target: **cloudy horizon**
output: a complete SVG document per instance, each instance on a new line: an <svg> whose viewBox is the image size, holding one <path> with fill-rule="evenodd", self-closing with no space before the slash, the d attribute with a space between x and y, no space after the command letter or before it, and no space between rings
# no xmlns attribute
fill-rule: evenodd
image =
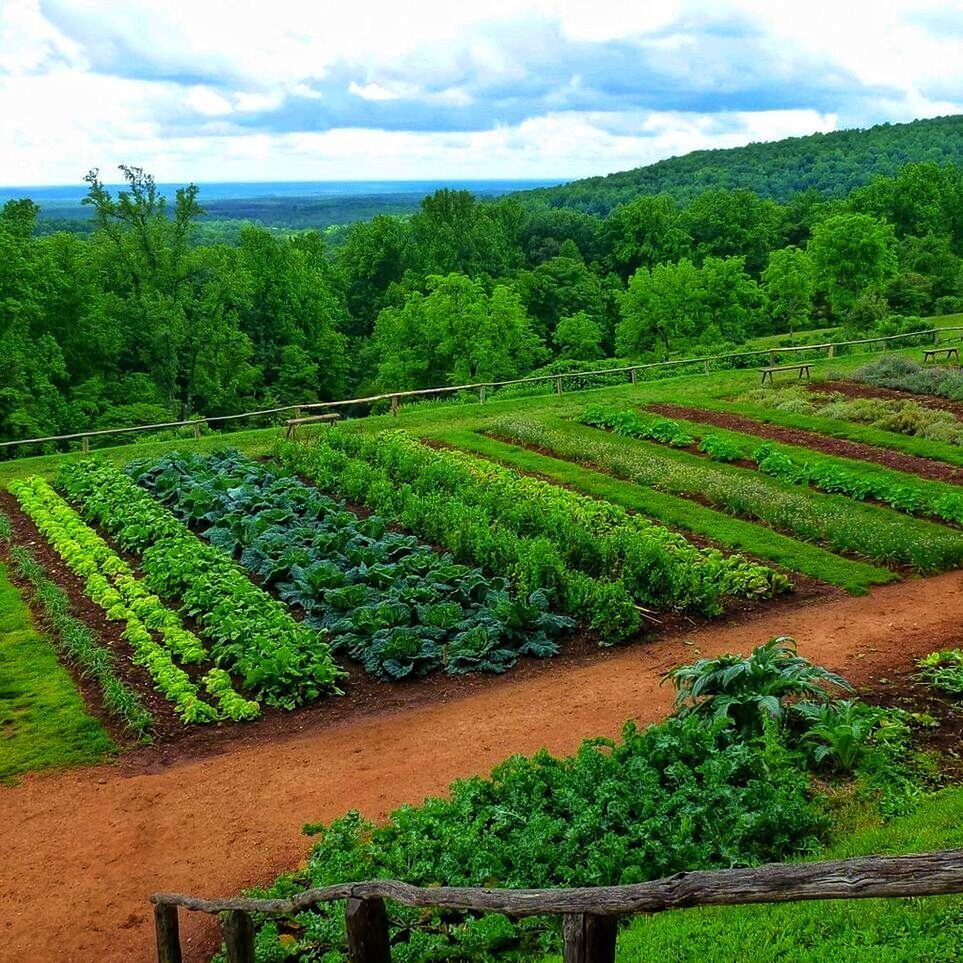
<svg viewBox="0 0 963 963"><path fill-rule="evenodd" d="M110 182L119 163L143 166L163 182L493 179L567 179L619 171L695 150L963 112L963 3L842 3L811 0L802 17L796 4L750 0L723 3L665 2L655 10L620 0L578 3L561 0L483 0L460 12L437 0L358 0L350 5L169 0L161 5L135 0L1 0L0 5L0 115L3 119L0 185L77 184L89 168L98 167Z"/></svg>

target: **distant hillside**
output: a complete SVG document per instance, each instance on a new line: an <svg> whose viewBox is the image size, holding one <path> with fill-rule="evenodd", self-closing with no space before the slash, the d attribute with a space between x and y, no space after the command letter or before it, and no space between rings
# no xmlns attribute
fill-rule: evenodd
<svg viewBox="0 0 963 963"><path fill-rule="evenodd" d="M963 114L901 124L884 124L864 130L848 130L753 144L739 148L697 151L628 171L575 181L570 184L527 191L524 200L542 200L554 207L568 207L595 214L607 214L611 209L641 194L667 193L684 202L708 190L723 188L747 188L762 196L784 202L798 192L814 190L827 197L841 197L879 175L893 175L905 163L923 161L963 164Z"/></svg>

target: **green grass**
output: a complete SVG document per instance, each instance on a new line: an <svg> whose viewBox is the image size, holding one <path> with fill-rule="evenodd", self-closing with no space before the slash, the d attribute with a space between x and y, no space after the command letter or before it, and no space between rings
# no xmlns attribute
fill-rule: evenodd
<svg viewBox="0 0 963 963"><path fill-rule="evenodd" d="M907 899L830 901L747 907L723 907L673 911L634 921L619 935L618 961L735 961L811 963L842 961L857 963L922 963L957 959L963 942L963 896ZM916 812L885 825L862 829L830 846L822 858L843 858L875 854L894 855L963 847L963 788L956 787L925 799Z"/></svg>
<svg viewBox="0 0 963 963"><path fill-rule="evenodd" d="M758 963L834 963L843 961L859 963L935 963L958 958L963 936L963 896L906 899L829 901L679 910L633 920L620 932L617 951L619 963L663 960L726 963L748 960ZM886 824L865 826L831 844L819 859L919 853L963 846L963 788L953 787L924 799L915 812ZM560 956L546 956L543 963L559 963Z"/></svg>
<svg viewBox="0 0 963 963"><path fill-rule="evenodd" d="M897 576L887 569L843 558L819 547L779 534L764 526L741 520L681 498L627 482L562 459L548 456L471 432L452 430L440 436L440 440L526 472L536 473L558 483L611 502L684 531L691 532L710 539L723 548L747 553L790 570L840 587L854 594L863 594L873 585L894 581Z"/></svg>
<svg viewBox="0 0 963 963"><path fill-rule="evenodd" d="M17 589L9 580L6 569L0 565L0 781L26 772L98 762L115 749L113 743L99 722L88 714L82 698L69 674L60 664L52 646L37 630Z"/></svg>

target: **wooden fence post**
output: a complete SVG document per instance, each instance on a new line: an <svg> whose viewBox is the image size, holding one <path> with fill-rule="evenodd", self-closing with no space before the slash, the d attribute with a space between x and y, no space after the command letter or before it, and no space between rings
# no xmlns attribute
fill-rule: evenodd
<svg viewBox="0 0 963 963"><path fill-rule="evenodd" d="M89 454L90 448L90 440L88 435L84 435L81 440L81 449L83 454Z"/></svg>
<svg viewBox="0 0 963 963"><path fill-rule="evenodd" d="M835 356L835 344L830 344L828 348L828 358L832 360Z"/></svg>
<svg viewBox="0 0 963 963"><path fill-rule="evenodd" d="M249 913L241 910L231 910L226 913L222 927L225 945L227 963L255 963L254 940L255 933L252 919Z"/></svg>
<svg viewBox="0 0 963 963"><path fill-rule="evenodd" d="M634 367L630 369L630 379L632 384L636 384L638 379L638 369Z"/></svg>
<svg viewBox="0 0 963 963"><path fill-rule="evenodd" d="M160 903L154 905L154 913L158 963L182 963L182 958L179 934L178 909L176 905Z"/></svg>
<svg viewBox="0 0 963 963"><path fill-rule="evenodd" d="M393 416L397 417L399 410L399 397L396 395L392 395L391 400L391 412Z"/></svg>
<svg viewBox="0 0 963 963"><path fill-rule="evenodd" d="M384 900L380 898L362 899L349 898L346 903L345 918L349 960L353 963L390 963L391 955L389 939L388 918Z"/></svg>
<svg viewBox="0 0 963 963"><path fill-rule="evenodd" d="M559 376L556 380L556 391L558 395L562 395L562 380Z"/></svg>
<svg viewBox="0 0 963 963"><path fill-rule="evenodd" d="M480 404L485 404L486 400L486 386L482 385L479 390L479 398Z"/></svg>
<svg viewBox="0 0 963 963"><path fill-rule="evenodd" d="M709 374L710 372L709 364L709 360L705 358L704 364L704 368L705 374Z"/></svg>
<svg viewBox="0 0 963 963"><path fill-rule="evenodd" d="M195 421L193 428L194 439L199 440L201 436L201 425L200 421Z"/></svg>
<svg viewBox="0 0 963 963"><path fill-rule="evenodd" d="M563 963L615 963L615 956L618 918L588 914L564 914L563 919Z"/></svg>

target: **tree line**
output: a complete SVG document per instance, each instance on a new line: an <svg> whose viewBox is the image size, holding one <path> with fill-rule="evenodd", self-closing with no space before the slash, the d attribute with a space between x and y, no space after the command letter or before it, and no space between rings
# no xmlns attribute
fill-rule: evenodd
<svg viewBox="0 0 963 963"><path fill-rule="evenodd" d="M410 217L380 215L331 235L246 225L226 241L198 228L203 202L196 185L181 189L169 204L144 170L122 167L127 189L112 196L95 171L86 177L94 230L89 235L37 233L37 207L28 199L7 202L0 212L0 435L6 439L124 426L397 389L517 377L546 365L552 371L616 356L645 362L680 352L723 352L753 336L840 324L853 333L906 329L920 316L963 310L963 175L958 164L912 163L836 199L802 192L781 203L743 188L707 190L685 204L668 194L638 195L603 216L549 204L538 191L484 202L463 191L438 190Z"/></svg>

